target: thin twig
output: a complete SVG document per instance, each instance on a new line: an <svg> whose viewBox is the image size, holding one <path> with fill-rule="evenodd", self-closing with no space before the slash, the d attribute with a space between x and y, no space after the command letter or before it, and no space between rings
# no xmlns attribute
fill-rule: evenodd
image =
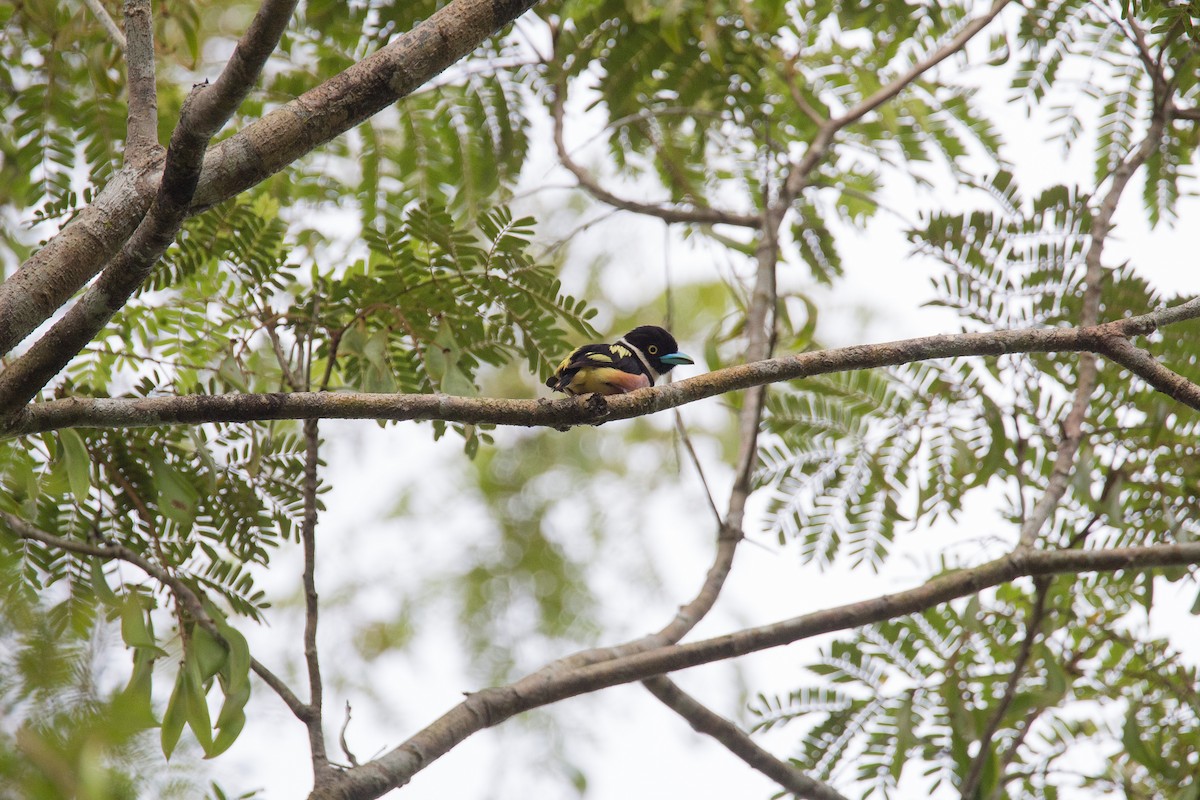
<svg viewBox="0 0 1200 800"><path fill-rule="evenodd" d="M339 733L339 743L345 756L352 767L360 765L356 757L349 748L346 739L346 732L351 720L351 703L347 700L345 706L345 717Z"/></svg>
<svg viewBox="0 0 1200 800"><path fill-rule="evenodd" d="M707 480L700 460L685 426L681 414L678 409L674 409L674 419L677 431L682 441L700 481L708 504L718 528L724 525L724 521L718 508L712 491Z"/></svg>
<svg viewBox="0 0 1200 800"><path fill-rule="evenodd" d="M680 689L674 682L662 675L643 681L643 686L668 707L682 717L698 732L710 736L732 752L752 768L762 773L796 797L805 800L848 800L844 796L828 785L814 779L762 748L734 723L711 710Z"/></svg>
<svg viewBox="0 0 1200 800"><path fill-rule="evenodd" d="M565 84L559 84L552 104L553 136L559 159L565 168L573 174L581 187L599 201L623 210L655 217L669 223L720 224L749 228L757 228L761 219L757 216L725 211L697 204L684 207L645 203L620 197L604 188L590 172L573 160L566 146L564 136L564 109L566 89Z"/></svg>

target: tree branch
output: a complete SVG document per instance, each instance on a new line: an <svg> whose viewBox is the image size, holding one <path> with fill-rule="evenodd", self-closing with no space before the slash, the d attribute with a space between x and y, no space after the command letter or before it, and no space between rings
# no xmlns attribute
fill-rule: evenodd
<svg viewBox="0 0 1200 800"><path fill-rule="evenodd" d="M1200 409L1200 386L1190 381L1159 363L1151 354L1122 338L1112 338L1101 343L1099 352L1144 380L1155 389L1180 402L1191 407Z"/></svg>
<svg viewBox="0 0 1200 800"><path fill-rule="evenodd" d="M0 510L0 518L18 538L35 541L68 552L131 564L166 587L191 618L219 639L224 640L219 629L206 612L200 595L184 582L164 568L125 546L111 542L95 544L58 536L42 530L10 512ZM282 680L256 659L251 658L251 668L284 702L299 719L305 720L307 708Z"/></svg>
<svg viewBox="0 0 1200 800"><path fill-rule="evenodd" d="M926 72L947 58L962 50L973 37L982 30L1009 4L1010 0L995 0L986 13L963 26L957 34L927 57L917 62L910 69L846 112L832 121L833 128L839 129L860 119L868 113L899 94L906 87Z"/></svg>
<svg viewBox="0 0 1200 800"><path fill-rule="evenodd" d="M1037 580L1034 602L1025 622L1025 634L1002 697L990 716L984 731L979 740L979 749L971 764L970 770L962 785L960 793L962 800L975 800L983 774L984 768L990 759L991 743L1016 695L1017 687L1027 665L1040 632L1051 579L1045 578Z"/></svg>
<svg viewBox="0 0 1200 800"><path fill-rule="evenodd" d="M99 0L83 0L84 3L100 23L108 36L117 46L120 50L124 51L128 48L126 38L111 16Z"/></svg>
<svg viewBox="0 0 1200 800"><path fill-rule="evenodd" d="M808 776L800 770L781 760L762 748L734 723L712 711L681 690L674 682L663 676L657 676L643 681L643 685L659 700L686 720L698 732L712 737L754 769L762 773L796 797L805 800L848 800L831 787Z"/></svg>
<svg viewBox="0 0 1200 800"><path fill-rule="evenodd" d="M126 161L145 164L152 160L161 150L158 140L158 117L154 36L150 0L126 0L124 7L125 25L128 32L128 46L124 48L127 62L128 104L126 128Z"/></svg>
<svg viewBox="0 0 1200 800"><path fill-rule="evenodd" d="M206 157L200 186L194 199L197 212L237 194L275 174L309 152L350 129L399 100L478 47L485 40L535 5L538 0L454 0L388 45L214 146Z"/></svg>
<svg viewBox="0 0 1200 800"><path fill-rule="evenodd" d="M314 799L368 800L407 783L416 774L475 732L498 724L519 713L572 697L682 669L777 647L817 635L849 629L921 611L1021 577L1097 571L1138 570L1200 563L1200 542L1098 550L1019 551L976 567L943 574L911 589L693 643L668 646L554 674L541 670L510 685L485 689L475 693L400 746L374 761L341 773L332 785L311 795Z"/></svg>
<svg viewBox="0 0 1200 800"><path fill-rule="evenodd" d="M326 750L323 727L323 690L317 645L317 633L319 604L315 583L318 464L319 433L317 420L305 420L304 431L306 448L305 455L303 492L304 514L301 529L301 538L303 543L304 565L302 580L305 603L304 654L310 688L309 715L305 721L307 726L314 774L314 787L320 787L332 779L331 769Z"/></svg>
<svg viewBox="0 0 1200 800"><path fill-rule="evenodd" d="M457 61L533 5L538 0L454 0L412 30L400 36L384 48L219 143L207 152L190 214L197 213L256 184L398 100ZM0 355L8 352L49 317L116 255L147 212L159 181L161 164L134 172L119 172L94 201L0 286Z"/></svg>
<svg viewBox="0 0 1200 800"><path fill-rule="evenodd" d="M1071 408L1062 423L1062 436L1046 488L1029 516L1022 523L1019 536L1019 546L1026 549L1035 546L1039 533L1066 492L1077 454L1083 438L1083 426L1098 377L1098 368L1094 348L1081 354L1077 375L1077 383ZM1130 179L1161 141L1166 120L1161 108L1156 110L1153 121L1145 138L1116 168L1111 177L1111 184L1093 218L1090 234L1091 241L1085 257L1086 268L1085 285L1080 324L1084 328L1095 326L1099 320L1103 275L1102 254L1120 198Z"/></svg>
<svg viewBox="0 0 1200 800"><path fill-rule="evenodd" d="M183 105L179 122L172 135L158 192L147 214L116 257L76 303L39 341L0 374L0 417L7 416L28 403L100 331L143 282L177 234L187 216L199 179L202 160L210 140L244 100L267 58L277 45L297 0L265 0L214 84L195 87Z"/></svg>
<svg viewBox="0 0 1200 800"><path fill-rule="evenodd" d="M723 224L753 229L759 227L761 220L760 216L734 213L703 206L681 207L646 203L619 197L606 189L584 168L572 159L564 141L564 109L566 88L563 83L557 87L552 104L553 136L560 163L576 178L580 187L597 200L619 209L654 217L668 223L713 224Z"/></svg>
<svg viewBox="0 0 1200 800"><path fill-rule="evenodd" d="M323 392L205 395L122 399L116 398L70 398L32 404L15 415L2 434L10 437L70 427L118 428L160 425L321 418L390 420L426 420L533 427L555 427L596 424L646 415L736 390L835 372L873 368L950 357L1081 351L1123 353L1114 343L1117 339L1150 333L1162 325L1200 317L1199 297L1175 307L1087 328L1021 329L979 333L947 334L803 353L734 366L664 385L603 399L520 400L429 395ZM1160 367L1143 375L1144 363L1122 355L1123 365L1158 388L1164 385ZM1176 399L1200 411L1200 393L1175 386Z"/></svg>

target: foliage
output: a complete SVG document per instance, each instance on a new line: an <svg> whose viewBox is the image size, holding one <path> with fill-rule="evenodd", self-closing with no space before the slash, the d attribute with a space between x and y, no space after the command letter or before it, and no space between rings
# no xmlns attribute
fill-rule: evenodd
<svg viewBox="0 0 1200 800"><path fill-rule="evenodd" d="M1150 226L1172 225L1193 183L1200 99L1194 10L1184 3L1083 0L1012 5L991 29L1000 32L872 103L984 11L974 2L555 0L418 91L246 193L192 218L142 290L46 390L43 399L304 391L527 395L574 344L668 314L680 339L705 342L709 368L740 361L758 230L691 223L672 241L688 254L709 252L719 267L661 297L648 264L580 267L576 251L554 264L537 246L560 233L547 221L567 207L571 240L583 211L541 195L558 118L564 148L621 197L758 218L793 177L798 160L823 148L780 232L775 336L784 352L815 347L819 292L855 277L843 241L875 220L887 185L913 196L912 253L936 265L930 304L956 313L964 331L1076 325L1083 303L1087 255L1117 173L1156 125L1163 135L1139 170L1142 209ZM168 757L194 740L207 757L229 748L248 718L251 628L281 613L262 576L297 544L305 515L305 435L293 423L217 424L109 431L80 428L0 442L0 507L67 547L2 533L0 702L0 773L25 796L129 797L141 792L148 730ZM1194 774L1196 668L1142 625L1162 581L1118 573L1055 578L1046 590L1019 584L846 633L826 646L803 683L752 703L758 728L795 731L796 767L850 792L905 797L911 786L958 787L978 771L978 795L1057 796L1064 762L1085 741L1116 755L1077 779L1090 792L1200 797ZM762 528L809 564L887 570L924 533L960 524L970 504L989 505L1012 534L1052 483L1062 426L1080 377L1076 354L1051 354L931 363L825 376L771 388L759 441L757 485L767 496ZM450 612L476 675L497 682L623 627L605 612L613 572L629 583L659 585L647 546L626 543L688 476L682 446L658 422L641 420L616 430L524 433L495 448L490 430L432 422L435 438L452 431L473 461L440 475L446 505L477 506L488 522L448 569L414 569L396 619L348 625L364 659L414 647L424 606ZM0 260L7 274L96 195L122 163L124 61L85 4L29 2L0 6L0 215ZM1194 495L1200 479L1194 415L1112 365L1103 363L1074 469L1040 547L1085 548L1191 542L1200 534ZM229 125L232 132L386 45L441 3L303 2L263 80ZM256 3L182 0L155 14L161 138L166 141L187 86L213 75ZM1047 115L1064 152L1090 146L1089 173L1075 185L1023 192L1004 136L1011 121L987 117L964 75L1009 61L1013 112ZM1146 281L1137 264L1104 265L1100 317L1108 320L1178 302ZM1186 378L1200 382L1195 321L1149 339L1149 352ZM702 452L735 459L732 416L688 425ZM122 678L97 687L91 643L121 631ZM107 546L152 568L116 567L94 555ZM950 177L964 190L957 198L920 192ZM606 247L630 236L620 219L601 228ZM938 570L971 568L975 557L945 555ZM830 122L872 104L843 129ZM207 625L179 595L194 594ZM1161 577L1192 583L1182 568Z"/></svg>

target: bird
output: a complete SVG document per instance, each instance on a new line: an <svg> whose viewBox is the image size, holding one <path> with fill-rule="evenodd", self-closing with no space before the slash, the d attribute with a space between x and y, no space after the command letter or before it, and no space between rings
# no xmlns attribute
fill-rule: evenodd
<svg viewBox="0 0 1200 800"><path fill-rule="evenodd" d="M612 344L603 343L587 344L577 348L561 362L546 383L550 389L574 396L592 393L605 396L622 394L650 386L676 366L695 363L691 357L678 351L678 344L672 335L662 327L646 325L634 328Z"/></svg>

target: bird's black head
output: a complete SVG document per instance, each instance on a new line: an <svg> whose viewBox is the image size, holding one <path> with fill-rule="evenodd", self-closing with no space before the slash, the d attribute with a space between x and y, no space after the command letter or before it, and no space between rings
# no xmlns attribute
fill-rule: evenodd
<svg viewBox="0 0 1200 800"><path fill-rule="evenodd" d="M644 354L650 365L659 375L666 374L675 366L694 363L692 358L678 351L678 344L672 335L666 330L657 326L640 326L627 333L622 339L637 348Z"/></svg>

